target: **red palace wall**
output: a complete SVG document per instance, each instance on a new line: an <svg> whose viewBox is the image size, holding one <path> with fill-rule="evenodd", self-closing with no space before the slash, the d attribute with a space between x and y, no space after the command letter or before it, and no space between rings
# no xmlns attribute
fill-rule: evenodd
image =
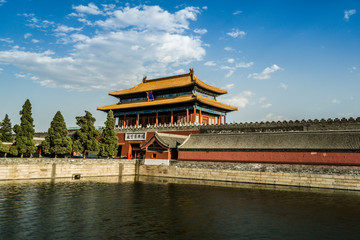
<svg viewBox="0 0 360 240"><path fill-rule="evenodd" d="M230 151L178 151L178 161L215 161L219 162L224 161L232 162L265 163L285 163L308 164L342 165L360 165L360 153L348 152L252 152Z"/></svg>

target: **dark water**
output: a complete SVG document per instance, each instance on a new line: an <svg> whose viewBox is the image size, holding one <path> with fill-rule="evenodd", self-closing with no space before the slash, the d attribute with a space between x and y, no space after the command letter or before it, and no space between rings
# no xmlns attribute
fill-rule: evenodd
<svg viewBox="0 0 360 240"><path fill-rule="evenodd" d="M239 185L222 186L200 185L196 182L170 183L158 183L146 180L123 182L112 179L108 181L58 181L52 183L48 181L0 182L0 239L7 239L360 239L360 194L356 192L317 190L306 189L262 187L258 185Z"/></svg>

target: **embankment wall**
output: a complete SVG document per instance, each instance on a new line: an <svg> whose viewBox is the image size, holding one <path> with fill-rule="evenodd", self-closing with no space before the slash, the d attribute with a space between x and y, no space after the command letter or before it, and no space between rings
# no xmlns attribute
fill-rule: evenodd
<svg viewBox="0 0 360 240"><path fill-rule="evenodd" d="M0 180L40 179L63 178L73 178L75 174L84 177L115 176L144 176L202 180L221 181L277 185L320 188L356 190L360 190L360 167L354 166L334 166L312 165L276 164L240 163L186 162L174 162L169 166L165 166L145 165L137 163L133 160L100 160L96 159L92 160L66 159L36 159L0 159Z"/></svg>
<svg viewBox="0 0 360 240"><path fill-rule="evenodd" d="M36 179L47 178L74 178L76 175L82 177L115 176L120 176L135 175L135 160L98 160L92 159L88 160L78 159L40 159L32 158L30 159L0 159L0 180Z"/></svg>
<svg viewBox="0 0 360 240"><path fill-rule="evenodd" d="M300 165L287 165L283 164L279 165L271 164L234 164L228 163L224 164L218 163L183 163L179 162L169 166L157 166L139 165L138 174L142 176L167 177L219 181L241 182L246 183L267 184L291 186L325 188L355 190L360 190L360 167L350 167Z"/></svg>

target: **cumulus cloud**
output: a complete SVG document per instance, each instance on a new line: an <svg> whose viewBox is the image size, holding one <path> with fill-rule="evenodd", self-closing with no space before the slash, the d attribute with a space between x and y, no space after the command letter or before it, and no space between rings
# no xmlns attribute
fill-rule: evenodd
<svg viewBox="0 0 360 240"><path fill-rule="evenodd" d="M267 79L271 78L271 74L279 70L284 70L275 64L270 67L266 67L261 73L253 73L248 75L249 78L260 79Z"/></svg>
<svg viewBox="0 0 360 240"><path fill-rule="evenodd" d="M272 113L270 113L266 115L266 116L261 120L265 122L268 121L283 121L284 119L284 117L280 115L275 115Z"/></svg>
<svg viewBox="0 0 360 240"><path fill-rule="evenodd" d="M84 14L97 15L102 14L102 13L98 7L94 4L92 3L90 3L86 6L83 5L73 6L73 8L76 12Z"/></svg>
<svg viewBox="0 0 360 240"><path fill-rule="evenodd" d="M227 33L227 35L228 35L234 38L243 38L246 34L246 32L245 31L241 31L238 29L232 29L232 31Z"/></svg>
<svg viewBox="0 0 360 240"><path fill-rule="evenodd" d="M68 89L85 90L100 89L116 90L134 85L145 75L149 77L158 77L176 72L183 73L181 66L186 65L193 61L201 61L205 53L201 39L184 33L189 27L189 20L195 20L198 13L196 8L188 7L171 14L157 6L143 6L133 8L127 7L121 10L114 10L106 16L100 15L104 19L93 26L94 34L87 34L71 33L76 27L54 24L54 33L61 31L66 36L72 50L70 54L63 56L58 56L54 51L26 51L20 48L15 48L5 51L0 51L0 64L10 64L16 66L22 71L31 74L37 83L45 87L59 87ZM94 15L97 8L89 4L86 9L73 7L76 11ZM58 37L64 39L63 35ZM28 17L36 17L32 15Z"/></svg>
<svg viewBox="0 0 360 240"><path fill-rule="evenodd" d="M345 20L349 20L350 16L354 15L355 13L356 15L356 9L352 9L350 10L345 10L344 13L344 18Z"/></svg>
<svg viewBox="0 0 360 240"><path fill-rule="evenodd" d="M227 62L230 63L234 63L235 61L235 59L231 58L227 59Z"/></svg>
<svg viewBox="0 0 360 240"><path fill-rule="evenodd" d="M254 96L255 95L253 92L249 91L244 91L235 96L224 98L226 97L220 97L221 101L227 104L238 107L243 108L245 108L250 102L250 98Z"/></svg>
<svg viewBox="0 0 360 240"><path fill-rule="evenodd" d="M216 66L216 63L213 61L208 61L203 64L206 66Z"/></svg>
<svg viewBox="0 0 360 240"><path fill-rule="evenodd" d="M172 14L158 6L143 6L141 7L135 7L133 8L127 7L123 9L113 11L110 15L110 17L105 20L96 21L96 24L107 29L115 30L135 26L139 29L156 30L178 33L181 33L188 29L189 29L189 20L195 21L200 10L196 7L187 7Z"/></svg>
<svg viewBox="0 0 360 240"><path fill-rule="evenodd" d="M195 29L194 32L198 34L203 34L207 33L207 29Z"/></svg>

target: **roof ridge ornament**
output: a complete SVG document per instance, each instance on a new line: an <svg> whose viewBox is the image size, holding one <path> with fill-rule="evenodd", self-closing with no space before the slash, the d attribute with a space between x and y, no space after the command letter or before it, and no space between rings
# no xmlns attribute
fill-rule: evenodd
<svg viewBox="0 0 360 240"><path fill-rule="evenodd" d="M144 76L142 82L145 83L147 79L147 76Z"/></svg>
<svg viewBox="0 0 360 240"><path fill-rule="evenodd" d="M194 70L195 69L191 68L189 70L190 78L191 76L191 81L194 81Z"/></svg>

